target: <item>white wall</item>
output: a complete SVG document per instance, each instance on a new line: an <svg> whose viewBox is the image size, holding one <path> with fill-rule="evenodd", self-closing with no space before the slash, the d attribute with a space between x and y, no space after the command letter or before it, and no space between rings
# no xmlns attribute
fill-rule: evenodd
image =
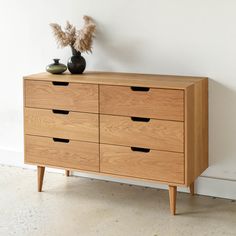
<svg viewBox="0 0 236 236"><path fill-rule="evenodd" d="M1 72L0 105L0 163L23 163L22 90L22 76L27 74L41 72L52 58L59 57L64 63L70 55L69 49L58 49L48 26L49 22L57 22L63 24L67 19L81 27L83 14L88 14L94 18L98 26L97 36L94 46L94 53L86 56L88 70L99 70L133 72L209 76L210 80L209 86L210 96L209 100L210 130L210 168L202 175L215 179L215 190L221 192L217 184L221 182L216 179L231 180L227 183L235 184L236 178L236 70L235 62L236 56L236 2L232 0L221 1L217 0L101 0L52 0L48 1L44 0L33 1L29 0L2 0L0 4L0 64ZM226 189L227 195L236 198L232 194L232 190Z"/></svg>

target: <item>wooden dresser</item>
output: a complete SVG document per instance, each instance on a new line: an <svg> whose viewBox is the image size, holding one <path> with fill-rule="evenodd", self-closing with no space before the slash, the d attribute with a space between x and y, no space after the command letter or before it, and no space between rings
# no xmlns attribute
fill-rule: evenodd
<svg viewBox="0 0 236 236"><path fill-rule="evenodd" d="M169 186L170 209L173 215L176 211L176 198L177 186L183 186L190 187L190 192L194 195L194 181L208 166L208 78L192 77L152 75L98 72L88 72L82 75L53 75L46 73L32 75L24 77L24 121L25 143L25 163L37 165L38 169L38 191L42 190L45 166L65 169L68 176L70 170L83 171L123 178L133 178L160 182Z"/></svg>

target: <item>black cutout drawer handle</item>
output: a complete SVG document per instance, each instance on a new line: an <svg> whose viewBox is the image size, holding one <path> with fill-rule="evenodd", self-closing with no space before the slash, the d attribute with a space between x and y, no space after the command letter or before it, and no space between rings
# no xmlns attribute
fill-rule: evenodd
<svg viewBox="0 0 236 236"><path fill-rule="evenodd" d="M150 152L150 149L146 148L135 147L131 147L131 150L135 152L142 152L146 153Z"/></svg>
<svg viewBox="0 0 236 236"><path fill-rule="evenodd" d="M56 114L61 114L68 115L69 113L69 111L64 110L60 110L54 109L51 111Z"/></svg>
<svg viewBox="0 0 236 236"><path fill-rule="evenodd" d="M53 138L54 143L55 142L68 143L71 141L68 139L57 138Z"/></svg>
<svg viewBox="0 0 236 236"><path fill-rule="evenodd" d="M53 81L52 84L55 86L68 86L69 84L69 82Z"/></svg>
<svg viewBox="0 0 236 236"><path fill-rule="evenodd" d="M147 92L151 89L147 87L141 87L131 86L131 90L134 91Z"/></svg>
<svg viewBox="0 0 236 236"><path fill-rule="evenodd" d="M136 117L131 117L132 121L139 122L149 122L150 120L150 118L146 118Z"/></svg>

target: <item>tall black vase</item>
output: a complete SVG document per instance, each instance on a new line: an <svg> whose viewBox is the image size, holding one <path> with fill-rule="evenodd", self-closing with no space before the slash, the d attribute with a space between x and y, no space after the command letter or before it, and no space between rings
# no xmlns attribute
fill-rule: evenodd
<svg viewBox="0 0 236 236"><path fill-rule="evenodd" d="M70 74L82 74L84 71L86 67L86 62L84 58L84 57L81 56L81 52L77 51L72 47L71 46L72 52L72 57L70 57L67 63L68 70L72 73Z"/></svg>

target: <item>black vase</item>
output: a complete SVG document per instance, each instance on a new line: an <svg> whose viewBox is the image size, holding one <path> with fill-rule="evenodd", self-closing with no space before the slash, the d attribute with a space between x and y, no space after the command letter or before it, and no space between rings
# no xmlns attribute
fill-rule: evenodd
<svg viewBox="0 0 236 236"><path fill-rule="evenodd" d="M68 69L71 73L72 74L82 74L84 71L86 67L86 62L84 58L84 57L81 56L81 52L77 51L72 47L71 46L72 51L72 54L73 56L69 58L67 65Z"/></svg>

